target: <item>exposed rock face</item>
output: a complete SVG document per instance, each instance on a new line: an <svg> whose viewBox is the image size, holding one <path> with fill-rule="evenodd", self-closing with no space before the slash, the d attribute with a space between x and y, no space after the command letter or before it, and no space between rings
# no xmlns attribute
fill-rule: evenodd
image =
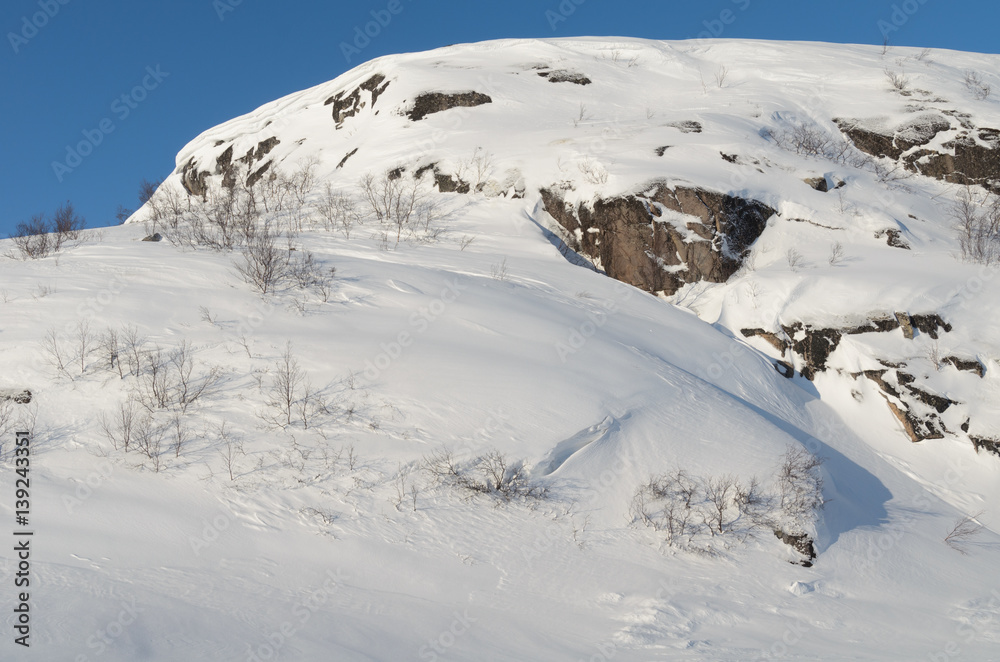
<svg viewBox="0 0 1000 662"><path fill-rule="evenodd" d="M4 390L0 389L0 402L7 401L12 401L17 404L29 404L33 398L31 391L27 389L22 389Z"/></svg>
<svg viewBox="0 0 1000 662"><path fill-rule="evenodd" d="M806 558L799 563L805 567L811 567L817 555L815 549L813 540L806 534L801 534L795 535L786 533L781 530L774 530L775 536L783 542L805 556Z"/></svg>
<svg viewBox="0 0 1000 662"><path fill-rule="evenodd" d="M938 330L940 329L946 332L952 331L952 326L946 322L937 314L916 314L910 316L913 327L935 339L939 339Z"/></svg>
<svg viewBox="0 0 1000 662"><path fill-rule="evenodd" d="M893 129L878 130L872 127L878 126L877 120L863 120L844 118L837 118L833 120L860 150L877 157L887 157L896 161L906 152L915 147L925 145L934 139L938 133L949 130L951 125L950 121L938 115L923 115L912 119Z"/></svg>
<svg viewBox="0 0 1000 662"><path fill-rule="evenodd" d="M941 144L943 151L925 148L939 133L953 130L951 121L942 115L932 114L918 116L893 129L878 128L878 121L838 118L833 120L859 149L872 156L889 158L902 164L909 171L942 180L962 184L977 184L1000 191L1000 130L989 128L976 128L966 116L957 117L962 128L952 139Z"/></svg>
<svg viewBox="0 0 1000 662"><path fill-rule="evenodd" d="M190 196L205 197L207 193L208 188L207 177L211 174L207 171L200 171L193 157L181 168L180 174L182 186Z"/></svg>
<svg viewBox="0 0 1000 662"><path fill-rule="evenodd" d="M829 357L837 348L843 335L841 331L834 329L814 328L801 323L797 323L789 327L782 327L787 337L791 339L790 348L802 358L804 364L801 370L802 375L812 381L816 374L826 369L826 364Z"/></svg>
<svg viewBox="0 0 1000 662"><path fill-rule="evenodd" d="M440 192L444 193L455 192L463 194L468 194L471 190L470 184L455 176L442 172L435 168L434 171L434 180Z"/></svg>
<svg viewBox="0 0 1000 662"><path fill-rule="evenodd" d="M472 91L452 94L434 92L421 94L416 99L413 109L409 111L408 116L412 121L418 121L431 114L440 112L457 107L472 107L492 103L492 99L488 95Z"/></svg>
<svg viewBox="0 0 1000 662"><path fill-rule="evenodd" d="M341 160L336 167L337 169L341 169L346 163L348 159L352 156L357 153L358 149L357 147L346 154Z"/></svg>
<svg viewBox="0 0 1000 662"><path fill-rule="evenodd" d="M906 338L911 339L919 332L938 339L940 332L951 332L952 326L935 313L910 315L904 312L873 315L860 324L845 328L820 328L800 322L782 326L779 332L756 328L740 329L744 337L760 337L788 359L789 351L798 358L797 363L803 376L811 380L826 369L829 358L839 345L844 336L868 333L881 333L900 329ZM906 435L914 442L943 438L950 432L941 415L960 403L917 386L917 377L905 371L906 363L890 364L883 361L886 368L853 373L854 378L865 377L876 385L892 413L899 421ZM973 372L981 378L985 376L986 369L980 362L952 356L942 360L941 365L950 365L959 370ZM784 360L778 360L775 370L788 377L794 371L792 365ZM970 437L977 448L995 449L988 440ZM968 420L962 427L962 432L968 432L970 426Z"/></svg>
<svg viewBox="0 0 1000 662"><path fill-rule="evenodd" d="M979 360L966 360L954 356L950 356L943 359L943 362L951 364L959 370L974 372L981 378L985 377L986 371L985 367Z"/></svg>
<svg viewBox="0 0 1000 662"><path fill-rule="evenodd" d="M584 75L579 73L563 70L555 70L551 71L542 71L538 72L538 76L545 78L551 82L556 83L563 82L567 82L579 85L588 85L592 83L590 79Z"/></svg>
<svg viewBox="0 0 1000 662"><path fill-rule="evenodd" d="M700 189L670 188L663 184L657 184L643 194L598 200L591 206L581 204L575 209L565 203L560 193L553 189L543 189L541 193L545 208L570 235L568 242L573 250L598 259L607 275L650 292L672 294L685 284L702 281L724 282L739 268L748 249L763 231L774 210L763 203ZM678 214L684 214L683 221L678 220Z"/></svg>
<svg viewBox="0 0 1000 662"><path fill-rule="evenodd" d="M944 397L929 393L914 386L915 378L899 368L881 370L873 370L860 373L872 381L878 386L892 413L899 421L907 435L914 443L931 439L942 439L949 430L937 414L944 413L949 407L958 403Z"/></svg>
<svg viewBox="0 0 1000 662"><path fill-rule="evenodd" d="M874 235L876 239L880 238L884 236L887 237L887 244L891 247L907 250L911 249L910 245L902 238L902 233L897 229L887 229L878 231Z"/></svg>
<svg viewBox="0 0 1000 662"><path fill-rule="evenodd" d="M781 326L781 333L755 328L743 328L740 333L745 337L761 337L783 354L791 350L800 357L802 365L801 372L808 379L825 370L828 358L835 351L844 335L854 335L873 332L888 332L901 328L906 339L913 339L917 330L937 340L940 329L950 333L952 326L935 313L911 315L905 312L896 312L871 315L861 323L854 326L842 328L822 328L800 322ZM967 362L963 362L967 369L972 369Z"/></svg>
<svg viewBox="0 0 1000 662"><path fill-rule="evenodd" d="M816 190L822 192L828 192L829 190L827 181L825 177L817 177L813 178L807 178L803 180L807 185Z"/></svg>
<svg viewBox="0 0 1000 662"><path fill-rule="evenodd" d="M977 454L982 448L989 452L1000 456L1000 440L969 435L972 441Z"/></svg>
<svg viewBox="0 0 1000 662"><path fill-rule="evenodd" d="M682 121L667 123L665 126L676 128L683 133L701 133L703 129L702 124L696 121L689 121Z"/></svg>
<svg viewBox="0 0 1000 662"><path fill-rule="evenodd" d="M332 116L336 123L336 129L341 129L346 119L355 116L367 103L362 100L362 92L369 92L373 108L378 98L388 87L389 83L382 74L375 74L349 93L342 91L324 101L324 105L332 105Z"/></svg>

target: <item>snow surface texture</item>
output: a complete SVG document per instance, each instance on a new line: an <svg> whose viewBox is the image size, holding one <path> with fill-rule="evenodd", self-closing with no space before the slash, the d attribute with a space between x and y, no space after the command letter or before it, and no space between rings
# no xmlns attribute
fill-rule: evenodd
<svg viewBox="0 0 1000 662"><path fill-rule="evenodd" d="M316 180L352 192L363 174L431 165L469 182L477 153L491 161L479 192L440 194L439 234L386 246L370 223L345 236L308 219L292 243L338 272L327 295L286 286L262 298L235 273L233 253L145 241L148 207L122 227L88 232L57 255L34 261L0 260L0 388L34 393L14 415L37 414L32 471L32 649L14 646L8 607L1 657L20 660L507 660L1000 659L1000 540L995 532L1000 457L976 453L963 433L913 445L871 382L850 376L886 360L926 361L926 387L959 402L984 435L997 433L1000 330L995 272L961 262L948 210L958 186L919 176L888 184L871 172L789 152L767 136L799 122L838 132L832 118L883 118L885 127L901 125L914 102L969 113L978 126L1000 126L996 98L973 99L961 81L967 69L995 78L997 56L779 42L576 40L491 42L383 58L207 131L179 152L176 171L160 190L184 195L184 171L218 189L217 163L226 148L288 172L316 158ZM636 290L565 259L555 223L540 205L538 189L560 185L570 203L642 191L654 179L756 199L779 211L753 246L752 263L727 282L691 284L669 299ZM700 553L668 546L662 533L633 521L631 497L650 476L681 468L696 476L770 477L789 445L822 455L825 507L813 528L818 556L812 568L768 530L745 541L719 538ZM154 412L161 424L178 414L190 437L177 455L166 440L158 459L112 448L98 421L124 403L137 378L109 369L97 349L78 358L79 322L97 332L130 324L164 353L190 343L196 382L218 365L220 384L188 407ZM797 322L842 328L883 311L940 312L953 326L936 351L980 360L984 378L931 365L929 338L893 332L846 337L815 380L785 379L774 368L775 348L738 330ZM448 447L461 463L496 448L548 497L505 501L448 486L425 471L426 458ZM286 344L328 409L279 426L269 391ZM487 95L492 101L408 118L420 94ZM12 431L3 438L0 511L13 524ZM942 541L959 518L981 512L983 528L961 553ZM886 81L885 67L900 69L935 102L899 95ZM0 553L4 605L13 605L15 562L6 546ZM332 110L377 73L378 99L363 88L338 129ZM66 368L59 372L42 340L51 328L65 346ZM875 232L900 228L912 250L889 247ZM802 182L811 176L848 184L825 194ZM845 249L842 260L828 260L836 241ZM684 229L682 215L663 219Z"/></svg>

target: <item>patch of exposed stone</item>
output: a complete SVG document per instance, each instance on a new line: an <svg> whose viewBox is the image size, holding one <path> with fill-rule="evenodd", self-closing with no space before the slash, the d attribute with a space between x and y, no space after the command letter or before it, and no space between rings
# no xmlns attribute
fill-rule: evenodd
<svg viewBox="0 0 1000 662"><path fill-rule="evenodd" d="M337 165L335 169L341 169L346 163L349 158L358 152L358 148L354 148L354 149L347 153L340 161Z"/></svg>
<svg viewBox="0 0 1000 662"><path fill-rule="evenodd" d="M911 249L910 245L903 239L901 231L897 229L885 229L874 232L874 236L877 240L885 236L887 245L891 247L907 250Z"/></svg>
<svg viewBox="0 0 1000 662"><path fill-rule="evenodd" d="M1000 440L996 439L970 435L971 440L977 453L981 450L985 450L998 456L1000 456Z"/></svg>
<svg viewBox="0 0 1000 662"><path fill-rule="evenodd" d="M17 404L29 404L32 400L32 394L30 390L26 389L0 389L0 402L11 401Z"/></svg>
<svg viewBox="0 0 1000 662"><path fill-rule="evenodd" d="M565 202L558 187L540 190L546 211L566 230L568 244L573 251L598 259L608 276L650 292L672 294L685 284L703 281L724 282L739 269L749 248L761 234L775 210L760 202L696 188L671 188L663 183L656 183L644 193L599 200L590 205L580 204L575 207ZM664 209L691 217L683 229L663 220Z"/></svg>
<svg viewBox="0 0 1000 662"><path fill-rule="evenodd" d="M880 128L877 120L835 118L834 122L860 150L872 156L889 158L900 163L909 171L945 181L961 184L977 184L1000 191L1000 130L974 126L969 115L952 111L940 111L940 114L922 114L894 128ZM961 128L955 137L943 143L940 150L925 148L938 134L954 129L949 117L957 120Z"/></svg>
<svg viewBox="0 0 1000 662"><path fill-rule="evenodd" d="M798 563L805 567L811 567L817 555L816 552L814 542L807 534L801 534L795 535L786 533L781 530L777 529L773 531L777 538L797 551L806 557Z"/></svg>
<svg viewBox="0 0 1000 662"><path fill-rule="evenodd" d="M478 92L470 91L461 93L447 93L433 92L423 93L416 98L413 108L406 115L413 121L419 121L432 114L458 107L472 107L492 103L492 97Z"/></svg>
<svg viewBox="0 0 1000 662"><path fill-rule="evenodd" d="M544 78L553 83L567 82L579 85L588 85L592 83L591 79L584 75L579 73L566 70L545 70L537 72L537 75Z"/></svg>
<svg viewBox="0 0 1000 662"><path fill-rule="evenodd" d="M983 364L977 360L968 360L953 356L950 356L943 359L943 362L952 365L961 371L965 371L974 372L981 378L985 377L986 370Z"/></svg>
<svg viewBox="0 0 1000 662"><path fill-rule="evenodd" d="M680 121L667 123L666 126L678 129L683 133L700 133L704 130L702 124L696 121L689 121Z"/></svg>
<svg viewBox="0 0 1000 662"><path fill-rule="evenodd" d="M336 124L336 129L340 130L347 119L354 116L367 105L362 98L362 92L369 92L371 104L373 108L379 96L385 91L389 84L384 75L380 74L375 74L350 92L342 91L326 100L323 105L332 105L332 116Z"/></svg>
<svg viewBox="0 0 1000 662"><path fill-rule="evenodd" d="M186 192L191 196L205 197L207 193L208 187L207 177L211 174L207 171L199 170L193 156L185 165L180 168L180 175L181 183Z"/></svg>

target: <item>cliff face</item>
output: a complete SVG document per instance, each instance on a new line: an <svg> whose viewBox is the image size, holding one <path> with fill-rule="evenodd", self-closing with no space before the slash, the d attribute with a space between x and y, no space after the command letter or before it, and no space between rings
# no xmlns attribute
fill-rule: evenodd
<svg viewBox="0 0 1000 662"><path fill-rule="evenodd" d="M685 284L706 281L722 284L739 269L751 246L762 233L775 210L760 202L705 190L681 187L673 188L659 182L643 195L632 195L597 200L590 204L579 203L576 208L566 203L557 191L542 188L540 194L546 210L568 232L567 239L571 248L595 259L609 276L652 293L674 294Z"/></svg>

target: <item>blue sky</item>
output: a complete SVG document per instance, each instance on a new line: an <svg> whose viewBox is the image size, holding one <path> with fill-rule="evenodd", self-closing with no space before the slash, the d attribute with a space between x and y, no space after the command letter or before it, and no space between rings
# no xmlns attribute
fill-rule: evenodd
<svg viewBox="0 0 1000 662"><path fill-rule="evenodd" d="M199 132L279 97L331 79L362 62L384 54L424 50L450 44L511 37L630 36L656 39L687 39L707 36L881 44L886 31L891 44L998 53L997 27L1000 10L995 2L924 0L843 0L833 3L774 0L711 0L697 3L643 0L508 0L502 3L461 0L368 0L349 2L237 0L173 0L169 2L136 2L132 0L4 0L0 9L0 90L0 146L0 236L6 237L17 223L71 199L90 227L114 224L118 204L134 208L140 180L163 178L173 170L175 154ZM367 26L377 36L355 42L358 32L378 18L385 25ZM75 157L66 150L83 142L92 144L91 153Z"/></svg>

